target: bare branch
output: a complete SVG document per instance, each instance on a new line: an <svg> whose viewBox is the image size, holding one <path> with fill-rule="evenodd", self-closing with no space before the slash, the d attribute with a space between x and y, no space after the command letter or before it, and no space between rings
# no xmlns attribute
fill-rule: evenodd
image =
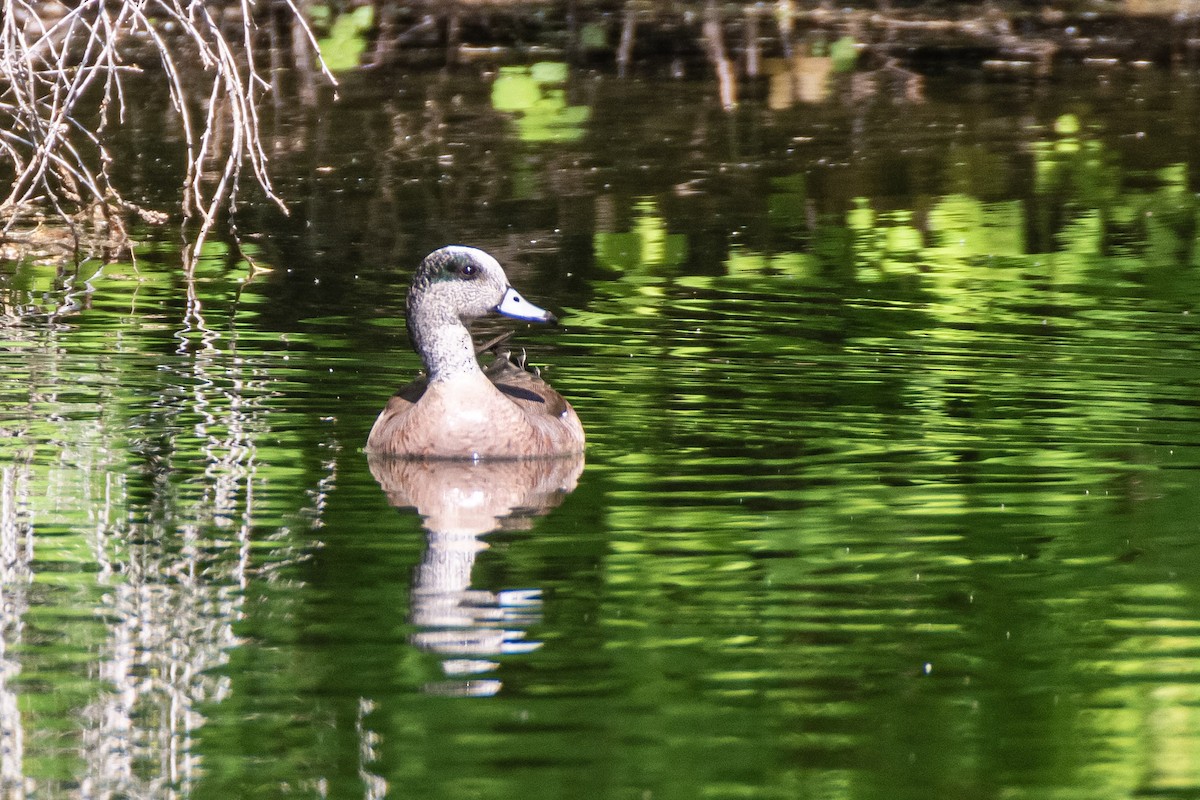
<svg viewBox="0 0 1200 800"><path fill-rule="evenodd" d="M122 199L111 179L106 131L126 118L126 76L142 71L130 54L148 47L156 55L172 103L179 116L179 130L187 151L181 207L185 217L199 221L190 252L194 257L224 210L235 211L237 194L245 165L266 197L285 210L270 181L267 152L260 133L259 102L274 88L260 70L254 0L238 0L243 23L239 37L228 38L207 4L193 0L80 0L72 5L34 4L27 0L0 0L0 172L12 175L12 185L0 203L0 237L36 204L49 204L69 225L73 219L104 219L106 226L117 211L134 208ZM315 38L293 0L282 0L295 18L293 29L317 55L321 70L331 85L337 85L317 51ZM97 217L88 210L94 207L103 209Z"/></svg>

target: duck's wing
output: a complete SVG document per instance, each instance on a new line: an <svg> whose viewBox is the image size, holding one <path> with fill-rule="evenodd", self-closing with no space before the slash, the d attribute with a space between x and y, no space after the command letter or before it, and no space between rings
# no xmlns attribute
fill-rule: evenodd
<svg viewBox="0 0 1200 800"><path fill-rule="evenodd" d="M485 370L485 374L498 389L524 410L528 414L542 414L560 418L569 408L567 401L537 374L512 361L507 351L496 352L496 358Z"/></svg>
<svg viewBox="0 0 1200 800"><path fill-rule="evenodd" d="M398 390L393 396L389 404L394 401L398 401L412 405L416 403L424 394L428 385L427 377L424 373L420 373L416 379Z"/></svg>
<svg viewBox="0 0 1200 800"><path fill-rule="evenodd" d="M368 451L387 453L395 452L394 441L408 414L424 394L428 386L426 377L422 374L414 381L398 390L390 399L378 416L368 437L367 447Z"/></svg>

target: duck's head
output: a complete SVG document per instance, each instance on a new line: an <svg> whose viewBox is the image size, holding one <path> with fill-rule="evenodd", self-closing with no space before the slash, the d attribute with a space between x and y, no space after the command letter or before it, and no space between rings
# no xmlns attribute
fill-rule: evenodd
<svg viewBox="0 0 1200 800"><path fill-rule="evenodd" d="M556 322L555 317L547 311L527 301L511 286L503 269L494 257L477 248L456 245L440 248L425 257L415 273L407 298L407 311L410 334L418 334L413 325L444 324L455 318L464 324L494 311L514 318L542 322Z"/></svg>

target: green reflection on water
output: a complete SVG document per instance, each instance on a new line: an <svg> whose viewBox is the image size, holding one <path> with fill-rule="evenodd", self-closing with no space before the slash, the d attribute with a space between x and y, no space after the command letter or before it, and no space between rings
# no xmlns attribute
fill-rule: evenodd
<svg viewBox="0 0 1200 800"><path fill-rule="evenodd" d="M1020 130L1033 141L935 141L942 168L920 192L877 192L848 170L843 183L777 154L734 152L796 118L768 117L739 140L735 124L702 126L667 158L656 126L616 146L587 141L606 120L590 112L565 139L542 140L538 153L575 154L598 173L558 166L554 193L535 158L492 213L483 157L466 173L445 172L446 198L412 200L411 174L393 184L409 241L373 265L331 230L277 233L254 249L255 274L224 243L212 242L190 283L177 273L173 247L151 246L138 262L77 271L20 265L4 272L0 460L0 719L2 784L33 796L152 796L687 797L1130 796L1138 792L1194 792L1198 742L1195 547L1199 446L1194 203L1186 163L1172 154L1127 166L1114 140L1084 112ZM500 253L521 291L568 308L561 330L519 328L516 339L576 406L589 431L588 467L559 506L482 537L440 539L412 509L393 509L359 450L375 411L418 366L402 335L403 284L425 238L444 237L443 216ZM459 595L424 591L419 578L442 560L464 566L476 629L500 634L508 649L462 654L421 647L431 605ZM560 67L502 72L461 125L555 101ZM339 183L340 226L371 217ZM497 164L528 153L520 133L497 144ZM465 150L476 143L450 120L436 130ZM831 140L803 159L837 161L843 143ZM814 106L813 138L834 123ZM414 206L440 217L424 231Z"/></svg>
<svg viewBox="0 0 1200 800"><path fill-rule="evenodd" d="M635 274L657 267L672 268L680 266L687 258L687 236L667 232L665 220L659 215L654 198L643 198L633 204L630 229L626 231L597 232L594 236L594 250L596 259L599 264L624 273Z"/></svg>
<svg viewBox="0 0 1200 800"><path fill-rule="evenodd" d="M324 25L328 27L328 34L317 41L324 64L333 72L342 72L354 69L360 66L361 58L367 47L366 35L374 22L374 6L361 6L335 14L330 22L330 10L328 6L316 5L311 8L314 22L319 26Z"/></svg>
<svg viewBox="0 0 1200 800"><path fill-rule="evenodd" d="M491 100L494 110L515 114L518 137L523 142L561 142L577 140L584 135L584 126L591 114L588 106L568 104L566 91L562 87L567 78L567 65L559 62L538 62L528 67L506 66L501 68L492 86Z"/></svg>

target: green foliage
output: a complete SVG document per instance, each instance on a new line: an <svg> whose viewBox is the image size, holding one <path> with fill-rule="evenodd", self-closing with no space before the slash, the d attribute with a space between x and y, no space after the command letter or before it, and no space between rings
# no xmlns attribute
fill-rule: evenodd
<svg viewBox="0 0 1200 800"><path fill-rule="evenodd" d="M492 87L491 96L492 106L495 110L507 113L524 112L534 106L541 98L542 94L540 85L532 75L530 69L525 67L505 66L500 69Z"/></svg>
<svg viewBox="0 0 1200 800"><path fill-rule="evenodd" d="M330 70L336 73L354 69L359 66L367 45L366 35L374 23L374 8L369 5L363 5L332 17L328 35L318 40L318 45L323 59Z"/></svg>
<svg viewBox="0 0 1200 800"><path fill-rule="evenodd" d="M634 274L657 268L671 268L682 264L687 258L687 240L684 235L668 233L665 221L658 211L656 202L651 198L642 198L634 203L632 229L624 232L597 232L594 236L594 249L597 262L606 267L625 273Z"/></svg>
<svg viewBox="0 0 1200 800"><path fill-rule="evenodd" d="M834 72L848 72L853 70L857 63L858 53L858 46L855 40L849 36L841 36L830 45L829 54L833 61Z"/></svg>
<svg viewBox="0 0 1200 800"><path fill-rule="evenodd" d="M560 62L539 62L529 66L506 66L501 68L492 86L491 97L494 110L515 115L519 140L532 143L575 141L583 136L586 122L590 119L590 109L586 106L577 106L568 104L565 90L561 86L568 78L568 65Z"/></svg>
<svg viewBox="0 0 1200 800"><path fill-rule="evenodd" d="M957 258L1022 256L1027 252L1024 231L1024 204L1018 200L990 203L985 203L965 195L949 195L938 200L930 211L928 223L933 245L932 252L939 252L943 257L952 254Z"/></svg>
<svg viewBox="0 0 1200 800"><path fill-rule="evenodd" d="M529 67L529 75L538 85L553 84L561 84L567 81L569 73L568 65L564 62L536 62Z"/></svg>
<svg viewBox="0 0 1200 800"><path fill-rule="evenodd" d="M725 264L728 275L732 277L769 276L787 276L793 278L811 278L816 272L816 263L813 257L805 253L788 252L773 254L758 253L741 247L733 247L727 257Z"/></svg>

